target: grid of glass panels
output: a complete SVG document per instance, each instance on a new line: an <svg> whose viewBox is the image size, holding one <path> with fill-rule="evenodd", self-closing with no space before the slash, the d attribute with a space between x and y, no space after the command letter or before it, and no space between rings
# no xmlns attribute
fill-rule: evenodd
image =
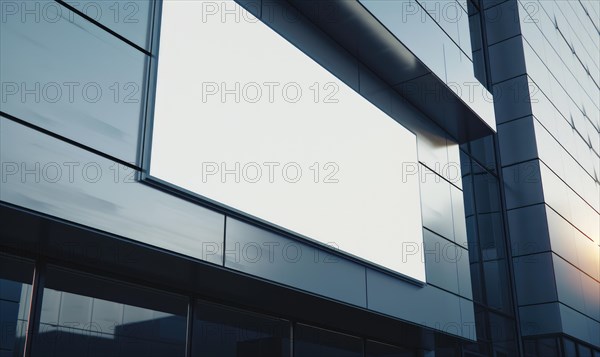
<svg viewBox="0 0 600 357"><path fill-rule="evenodd" d="M17 357L22 356L29 317L30 300L34 266L33 262L12 257L0 254L0 356L8 356Z"/></svg>
<svg viewBox="0 0 600 357"><path fill-rule="evenodd" d="M36 292L31 288L34 272L34 262L7 255L0 255L0 317L3 329L0 350L2 356L23 356L26 343L31 356L153 356L157 357L186 356L241 357L334 356L362 357L367 356L407 357L416 355L416 351L316 327L220 304L213 303L84 272L38 262L35 268L40 270ZM29 301L35 294L42 300L32 306ZM35 331L32 338L26 342L26 330ZM29 321L30 308L36 316Z"/></svg>

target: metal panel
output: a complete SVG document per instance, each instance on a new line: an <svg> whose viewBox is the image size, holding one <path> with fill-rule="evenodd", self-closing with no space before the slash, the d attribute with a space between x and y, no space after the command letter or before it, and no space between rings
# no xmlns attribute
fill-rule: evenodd
<svg viewBox="0 0 600 357"><path fill-rule="evenodd" d="M1 111L127 162L137 164L138 152L138 141L144 97L144 80L147 56L133 47L77 15L67 16L69 11L57 3L46 1L34 2L22 1L13 5L40 6L42 10L21 18L21 14L7 16L1 23L0 39L0 50L3 54L0 68L3 96L0 102ZM44 13L44 19L35 19Z"/></svg>
<svg viewBox="0 0 600 357"><path fill-rule="evenodd" d="M542 189L541 175L540 170L540 162L536 160L515 165L503 168L503 174L505 189L505 193L507 209L511 209L543 202L544 196Z"/></svg>
<svg viewBox="0 0 600 357"><path fill-rule="evenodd" d="M525 60L523 51L522 36L518 36L507 40L500 42L489 47L489 55L490 65L492 69L492 79L493 83L498 83L525 73Z"/></svg>
<svg viewBox="0 0 600 357"><path fill-rule="evenodd" d="M513 264L516 288L519 305L537 304L556 301L557 297L555 281L555 277L553 269L551 253L540 253L517 258L513 258Z"/></svg>
<svg viewBox="0 0 600 357"><path fill-rule="evenodd" d="M559 303L554 303L524 306L519 308L521 330L522 336L525 336L558 333L562 331L561 324L561 318L559 310Z"/></svg>
<svg viewBox="0 0 600 357"><path fill-rule="evenodd" d="M600 322L593 320L563 304L559 304L561 322L562 326L562 332L589 343L596 345L600 345L600 335L593 333L599 330Z"/></svg>
<svg viewBox="0 0 600 357"><path fill-rule="evenodd" d="M3 201L151 245L222 265L222 252L224 219L221 215L138 182L134 180L136 171L1 117L0 121L2 174L3 183L0 187L0 196Z"/></svg>
<svg viewBox="0 0 600 357"><path fill-rule="evenodd" d="M365 307L366 303L365 278L365 268L358 264L330 254L312 246L277 235L231 218L227 218L225 261L225 266L242 272L264 278L276 282L352 304Z"/></svg>
<svg viewBox="0 0 600 357"><path fill-rule="evenodd" d="M538 157L534 128L534 118L530 116L521 119L502 124L498 126L498 137L500 150L501 162L502 166L506 166L517 163L530 160Z"/></svg>
<svg viewBox="0 0 600 357"><path fill-rule="evenodd" d="M461 326L460 297L429 285L419 287L399 281L391 276L367 268L368 308L382 313L430 327L450 334L475 338L474 334L463 332L463 328L472 328L472 326Z"/></svg>

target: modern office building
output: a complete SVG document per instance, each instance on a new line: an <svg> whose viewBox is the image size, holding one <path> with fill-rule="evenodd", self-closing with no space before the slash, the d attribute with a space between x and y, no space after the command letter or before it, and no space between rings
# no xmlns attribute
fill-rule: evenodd
<svg viewBox="0 0 600 357"><path fill-rule="evenodd" d="M372 356L600 356L600 2L584 0L262 0L176 1L0 0L0 356Z"/></svg>

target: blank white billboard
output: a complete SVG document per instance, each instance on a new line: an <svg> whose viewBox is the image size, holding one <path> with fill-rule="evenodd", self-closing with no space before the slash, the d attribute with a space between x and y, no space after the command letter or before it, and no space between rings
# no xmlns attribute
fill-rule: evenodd
<svg viewBox="0 0 600 357"><path fill-rule="evenodd" d="M362 259L421 281L426 281L422 247L422 230L418 175L409 169L417 167L416 137L293 45L232 1L163 1L157 86L151 156L150 175L222 204Z"/></svg>

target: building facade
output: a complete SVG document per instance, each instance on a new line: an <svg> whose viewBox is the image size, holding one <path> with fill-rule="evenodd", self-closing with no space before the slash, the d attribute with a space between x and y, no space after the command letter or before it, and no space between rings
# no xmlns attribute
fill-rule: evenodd
<svg viewBox="0 0 600 357"><path fill-rule="evenodd" d="M178 1L0 1L1 140L0 355L6 356L600 356L600 6L594 1L489 0L307 1L302 0Z"/></svg>

